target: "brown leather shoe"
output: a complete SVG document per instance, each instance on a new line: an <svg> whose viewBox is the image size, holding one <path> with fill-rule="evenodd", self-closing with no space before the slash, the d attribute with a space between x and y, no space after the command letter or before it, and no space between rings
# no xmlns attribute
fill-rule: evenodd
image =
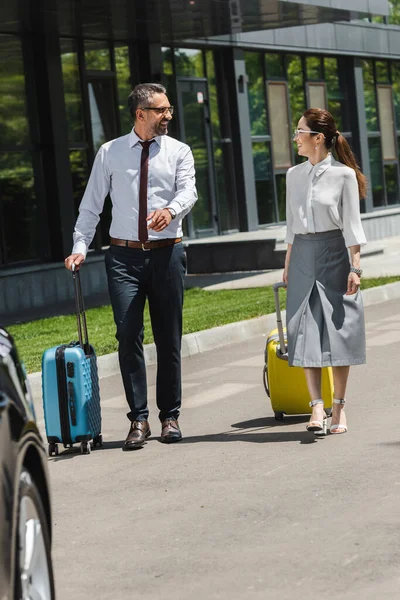
<svg viewBox="0 0 400 600"><path fill-rule="evenodd" d="M182 440L182 434L177 420L169 418L162 422L161 442L166 443L171 443L178 442Z"/></svg>
<svg viewBox="0 0 400 600"><path fill-rule="evenodd" d="M123 447L123 450L132 450L142 448L145 443L146 439L151 435L150 427L148 421L133 421Z"/></svg>

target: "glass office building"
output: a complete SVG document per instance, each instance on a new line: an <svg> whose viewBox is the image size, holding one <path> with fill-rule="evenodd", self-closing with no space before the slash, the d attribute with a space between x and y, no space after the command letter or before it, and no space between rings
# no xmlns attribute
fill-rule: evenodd
<svg viewBox="0 0 400 600"><path fill-rule="evenodd" d="M0 314L10 310L21 297L20 278L31 276L43 280L41 291L32 291L22 308L46 303L44 288L51 272L54 276L71 249L73 225L94 157L101 143L127 133L132 125L126 102L133 85L147 81L163 81L176 110L169 133L191 145L196 163L199 200L184 226L187 239L253 230L285 221L285 173L297 160L291 133L304 109L314 106L330 109L341 131L351 144L370 183L368 196L362 202L363 213L390 217L391 234L400 232L399 155L400 125L400 0L331 0L145 0L13 0L0 6L0 289ZM100 265L103 249L107 246L111 203L107 200L92 248L93 261ZM58 301L60 290L48 294L49 301ZM378 227L376 236L388 234Z"/></svg>

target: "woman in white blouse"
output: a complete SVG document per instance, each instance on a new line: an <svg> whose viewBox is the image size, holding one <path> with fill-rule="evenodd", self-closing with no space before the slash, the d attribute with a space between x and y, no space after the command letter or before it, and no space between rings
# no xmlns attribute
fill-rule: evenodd
<svg viewBox="0 0 400 600"><path fill-rule="evenodd" d="M287 251L283 279L287 286L287 322L289 365L303 367L311 399L312 414L307 430L326 433L326 416L321 395L321 367L333 367L334 393L331 434L339 434L348 431L344 409L346 388L350 366L365 363L365 331L363 305L359 289L362 272L360 268L360 246L366 243L360 216L360 199L366 196L366 181L346 140L339 132L332 116L327 110L309 109L303 114L294 135L299 155L307 157L307 161L290 169L287 173Z"/></svg>

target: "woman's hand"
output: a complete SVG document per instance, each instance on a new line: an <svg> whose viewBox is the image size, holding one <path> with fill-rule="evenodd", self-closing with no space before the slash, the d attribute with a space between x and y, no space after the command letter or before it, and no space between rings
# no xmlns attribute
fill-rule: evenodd
<svg viewBox="0 0 400 600"><path fill-rule="evenodd" d="M350 272L348 277L347 290L346 295L351 295L355 294L358 290L360 286L360 280L359 276L355 273L354 272Z"/></svg>
<svg viewBox="0 0 400 600"><path fill-rule="evenodd" d="M287 287L288 283L288 268L286 267L285 266L282 277L282 281L284 282Z"/></svg>

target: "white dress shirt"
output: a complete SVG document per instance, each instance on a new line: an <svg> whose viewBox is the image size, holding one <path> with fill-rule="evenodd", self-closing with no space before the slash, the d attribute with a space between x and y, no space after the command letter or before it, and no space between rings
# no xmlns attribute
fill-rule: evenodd
<svg viewBox="0 0 400 600"><path fill-rule="evenodd" d="M73 237L74 243L72 253L81 253L86 257L88 248L92 240L108 193L112 201L112 219L109 232L111 237L127 240L139 241L138 226L139 204L140 168L142 147L140 140L133 129L129 134L103 144L97 153L86 189L79 208L79 213ZM156 209L170 208L175 210L176 216L162 232L156 232L150 229L148 233L149 241L170 238L182 237L182 218L191 210L197 199L193 153L186 144L164 135L156 137L149 150L148 181L148 213Z"/></svg>
<svg viewBox="0 0 400 600"><path fill-rule="evenodd" d="M342 230L346 246L361 245L366 244L365 234L361 223L359 191L355 170L335 160L333 155L329 154L324 160L314 165L308 161L289 169L286 178L286 206L287 226L286 243L293 243L295 234L304 234L328 231L336 229Z"/></svg>

